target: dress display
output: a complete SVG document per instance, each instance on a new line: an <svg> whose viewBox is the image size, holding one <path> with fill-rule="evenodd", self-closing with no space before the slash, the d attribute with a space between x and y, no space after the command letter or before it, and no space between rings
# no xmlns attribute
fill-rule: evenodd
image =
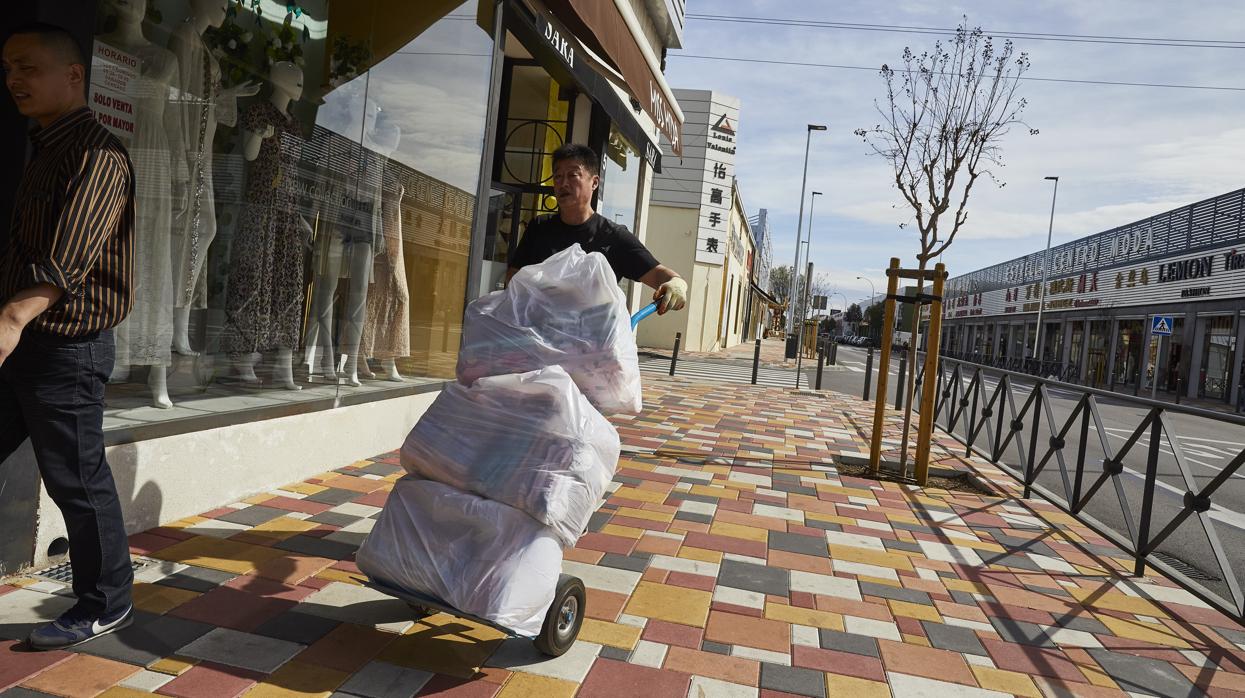
<svg viewBox="0 0 1245 698"><path fill-rule="evenodd" d="M241 128L252 133L265 134L271 127L273 135L262 140L257 157L247 167L244 205L238 232L232 243L226 306L226 326L222 341L222 351L233 354L297 347L302 323L304 300L304 227L296 206L298 191L296 172L303 145L303 139L293 118L266 100L250 106L242 115Z"/></svg>
<svg viewBox="0 0 1245 698"><path fill-rule="evenodd" d="M403 252L401 201L406 191L392 168L387 166L384 171L382 182L381 211L382 240L373 262L372 283L368 295L361 350L363 356L381 360L403 358L410 355L409 296Z"/></svg>
<svg viewBox="0 0 1245 698"><path fill-rule="evenodd" d="M134 104L134 133L127 149L133 166L135 183L135 220L133 309L115 331L117 365L167 366L171 363L174 293L171 228L173 223L175 182L180 193L188 177L179 115L169 106L171 85L177 78L178 62L170 52L151 44L135 47L116 47L140 59L140 71L127 84L127 95Z"/></svg>

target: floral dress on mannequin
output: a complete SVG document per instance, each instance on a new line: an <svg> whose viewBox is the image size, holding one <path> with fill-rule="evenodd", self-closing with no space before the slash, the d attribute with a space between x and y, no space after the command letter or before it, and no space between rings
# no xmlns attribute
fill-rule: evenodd
<svg viewBox="0 0 1245 698"><path fill-rule="evenodd" d="M361 350L363 356L380 360L404 358L410 356L409 298L403 252L401 202L405 191L393 167L386 164L382 177L381 214L382 233L380 246L375 252L372 283L368 296Z"/></svg>

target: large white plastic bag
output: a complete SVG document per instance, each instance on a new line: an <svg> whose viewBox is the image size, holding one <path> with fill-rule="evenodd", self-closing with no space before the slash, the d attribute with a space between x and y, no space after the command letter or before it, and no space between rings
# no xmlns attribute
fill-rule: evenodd
<svg viewBox="0 0 1245 698"><path fill-rule="evenodd" d="M467 306L456 377L467 386L481 377L525 372L557 364L565 368L594 406L606 414L639 412L642 407L641 384L636 344L624 295L606 258L598 252L585 253L577 243L541 263L521 268L506 289L477 299Z"/></svg>
<svg viewBox="0 0 1245 698"><path fill-rule="evenodd" d="M551 533L526 514L501 503L490 501L436 482L405 477L396 483L376 524L356 554L357 567L375 581L394 588L434 596L456 609L497 623L521 635L534 636L540 632L547 611L553 602L562 563L561 546Z"/></svg>
<svg viewBox="0 0 1245 698"><path fill-rule="evenodd" d="M521 374L480 378L470 388L454 383L448 384L410 432L401 450L401 464L411 475L437 481L515 507L549 527L568 548L575 544L598 505L616 469L621 446L616 428L589 403L563 368L555 366Z"/></svg>

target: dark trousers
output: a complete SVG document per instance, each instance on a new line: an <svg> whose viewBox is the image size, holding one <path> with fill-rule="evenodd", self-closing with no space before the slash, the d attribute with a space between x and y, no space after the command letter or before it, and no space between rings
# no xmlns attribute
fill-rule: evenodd
<svg viewBox="0 0 1245 698"><path fill-rule="evenodd" d="M92 614L110 614L127 608L131 602L132 570L121 508L112 474L105 457L102 428L104 387L114 363L114 345L111 330L91 338L70 340L26 329L13 354L0 367L0 464L30 437L44 486L62 513L67 526L75 592L79 610Z"/></svg>

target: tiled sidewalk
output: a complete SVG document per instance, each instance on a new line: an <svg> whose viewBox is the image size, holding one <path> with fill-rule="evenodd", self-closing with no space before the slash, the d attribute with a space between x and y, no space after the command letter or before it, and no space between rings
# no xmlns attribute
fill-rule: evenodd
<svg viewBox="0 0 1245 698"><path fill-rule="evenodd" d="M748 341L717 352L700 352L680 351L680 358L696 359L729 360L751 364L754 356L755 346L753 341ZM776 336L762 340L762 347L759 365L772 368L793 368L796 364L795 359L787 360L785 356L785 340ZM669 349L647 348L641 347L640 351L669 357L670 353Z"/></svg>
<svg viewBox="0 0 1245 698"><path fill-rule="evenodd" d="M565 565L589 586L587 619L577 645L563 658L544 662L529 644L442 614L415 623L404 604L358 586L351 558L399 473L390 454L132 537L134 553L158 561L138 573L136 626L68 652L24 653L14 642L0 642L0 689L17 686L10 695L129 696L150 692L181 697L343 695L370 696L781 696L996 696L1245 695L1245 630L1161 578L1124 579L1121 552L1045 504L1015 500L1013 486L989 466L963 463L938 447L940 460L970 465L1001 486L999 499L841 477L825 461L830 454L863 450L856 424L865 424L868 404L846 398L799 396L777 389L694 385L679 379L649 379L645 413L618 421L626 449L612 494ZM0 587L0 638L22 637L36 619L52 617L71 603L58 584L23 577Z"/></svg>

